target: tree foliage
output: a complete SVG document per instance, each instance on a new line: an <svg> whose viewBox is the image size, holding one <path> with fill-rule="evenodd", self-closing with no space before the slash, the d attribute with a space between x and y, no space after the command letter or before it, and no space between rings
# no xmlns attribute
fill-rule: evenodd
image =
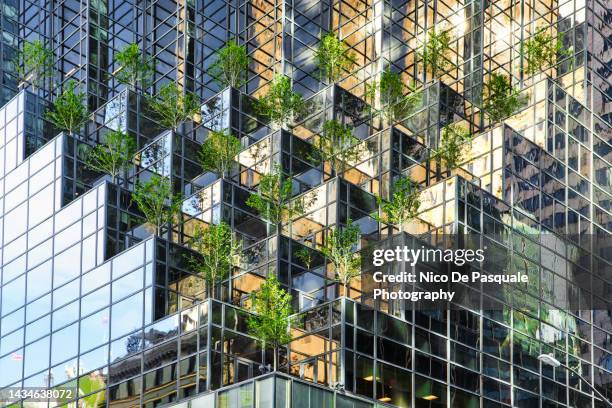
<svg viewBox="0 0 612 408"><path fill-rule="evenodd" d="M306 248L302 248L298 250L295 253L296 258L303 263L306 268L306 269L310 269L313 260L313 256L312 251Z"/></svg>
<svg viewBox="0 0 612 408"><path fill-rule="evenodd" d="M355 64L354 54L349 49L345 42L339 39L333 32L330 32L322 37L318 48L315 54L318 64L319 69L323 77L330 83L338 81L342 76L345 71L350 71Z"/></svg>
<svg viewBox="0 0 612 408"><path fill-rule="evenodd" d="M13 61L20 81L29 83L35 88L39 88L43 86L45 78L49 78L53 76L53 70L54 58L53 51L45 47L42 41L36 40L31 42L25 41L15 60Z"/></svg>
<svg viewBox="0 0 612 408"><path fill-rule="evenodd" d="M277 163L271 173L262 175L259 183L257 192L250 195L246 202L246 204L253 208L265 219L271 223L279 227L284 220L289 220L304 212L304 202L301 198L292 199L292 182L290 177L284 175L281 168Z"/></svg>
<svg viewBox="0 0 612 408"><path fill-rule="evenodd" d="M445 162L448 170L455 169L462 159L462 146L466 143L470 143L473 137L469 130L458 124L454 123L448 125L442 129L439 148L435 150L432 157L436 158L439 157Z"/></svg>
<svg viewBox="0 0 612 408"><path fill-rule="evenodd" d="M418 188L416 184L406 177L401 177L393 184L392 195L389 201L384 200L380 197L376 197L381 214L373 214L374 218L380 222L389 223L395 225L399 228L400 232L404 231L405 224L416 217L421 203Z"/></svg>
<svg viewBox="0 0 612 408"><path fill-rule="evenodd" d="M222 222L217 225L212 224L206 230L198 226L195 230L194 235L189 244L200 256L190 258L189 261L194 271L200 274L206 281L210 297L215 298L215 285L227 278L232 268L240 265L240 254L241 242L234 237L230 228L226 223Z"/></svg>
<svg viewBox="0 0 612 408"><path fill-rule="evenodd" d="M380 111L388 123L393 123L408 116L417 107L421 100L421 93L416 91L413 87L409 87L404 84L399 74L391 72L389 69L382 72L380 80L368 86L366 94L371 104L378 100L381 106Z"/></svg>
<svg viewBox="0 0 612 408"><path fill-rule="evenodd" d="M246 47L237 44L235 40L229 40L226 45L217 52L217 58L211 66L209 70L210 75L221 85L225 87L231 87L238 88L244 84L247 80L248 66L250 62L250 58L248 57Z"/></svg>
<svg viewBox="0 0 612 408"><path fill-rule="evenodd" d="M86 155L85 163L90 169L108 174L112 177L112 181L116 183L118 177L121 172L130 166L134 155L136 152L136 144L132 137L120 130L115 130L106 134L104 141L89 150Z"/></svg>
<svg viewBox="0 0 612 408"><path fill-rule="evenodd" d="M58 129L62 131L68 131L71 136L89 119L89 113L87 107L84 105L85 93L75 91L77 83L72 80L67 83L65 88L61 94L57 97L52 108L45 113L45 118L50 122Z"/></svg>
<svg viewBox="0 0 612 408"><path fill-rule="evenodd" d="M438 77L443 74L446 69L452 64L450 59L452 38L451 37L450 30L445 30L438 33L436 32L435 27L427 32L427 40L419 53L427 69L433 77Z"/></svg>
<svg viewBox="0 0 612 408"><path fill-rule="evenodd" d="M543 71L548 67L553 66L557 60L571 55L571 50L563 48L563 35L554 36L546 33L546 28L540 28L530 39L522 43L522 53L527 65L525 72L530 75Z"/></svg>
<svg viewBox="0 0 612 408"><path fill-rule="evenodd" d="M170 82L160 88L157 97L149 97L148 102L149 106L155 115L158 122L164 127L176 131L180 124L192 118L200 112L200 102L196 95L191 92L183 92L176 83Z"/></svg>
<svg viewBox="0 0 612 408"><path fill-rule="evenodd" d="M281 288L277 279L274 275L270 275L261 286L259 291L252 293L251 296L254 314L249 316L247 323L249 334L260 340L266 346L271 346L274 350L274 370L277 370L277 362L278 348L290 342L292 338L289 329L293 312L291 304L292 298L285 290Z"/></svg>
<svg viewBox="0 0 612 408"><path fill-rule="evenodd" d="M329 162L334 170L339 174L343 174L346 170L349 164L355 161L359 158L359 152L356 147L360 140L353 135L353 130L350 126L341 124L338 120L333 119L325 122L321 133L315 140L314 144L317 150L315 159L325 162Z"/></svg>
<svg viewBox="0 0 612 408"><path fill-rule="evenodd" d="M182 196L173 194L172 184L169 179L155 174L150 180L144 183L138 183L135 188L132 197L135 202L147 221L155 227L155 231L156 237L160 235L161 229L164 225L173 223L180 216L182 203Z"/></svg>
<svg viewBox="0 0 612 408"><path fill-rule="evenodd" d="M325 244L322 249L322 252L332 264L335 272L336 278L343 286L345 295L347 295L347 289L351 281L361 273L361 257L359 253L354 252L354 248L359 242L361 236L359 227L349 219L347 225L343 228L333 227L329 232Z"/></svg>
<svg viewBox="0 0 612 408"><path fill-rule="evenodd" d="M268 118L275 125L283 128L289 125L295 118L303 112L305 104L302 96L292 90L291 81L289 77L281 74L277 74L272 81L266 94L257 101L256 106L257 113Z"/></svg>
<svg viewBox="0 0 612 408"><path fill-rule="evenodd" d="M146 88L149 84L154 72L152 60L145 57L136 43L133 43L123 48L120 52L115 54L114 60L119 66L119 70L114 74L118 82L128 85L131 89L135 89L139 84L142 88Z"/></svg>
<svg viewBox="0 0 612 408"><path fill-rule="evenodd" d="M483 108L492 122L498 122L510 116L527 103L527 97L520 94L520 89L516 88L511 85L509 77L503 74L493 73L487 83L485 83L484 102Z"/></svg>
<svg viewBox="0 0 612 408"><path fill-rule="evenodd" d="M241 151L241 144L239 139L230 134L226 131L212 131L201 147L199 154L200 163L205 170L213 172L224 178L228 171L232 169L236 164L235 159L236 155Z"/></svg>

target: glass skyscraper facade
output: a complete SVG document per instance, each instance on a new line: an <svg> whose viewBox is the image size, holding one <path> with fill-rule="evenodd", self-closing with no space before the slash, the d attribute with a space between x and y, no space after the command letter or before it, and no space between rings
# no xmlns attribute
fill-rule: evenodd
<svg viewBox="0 0 612 408"><path fill-rule="evenodd" d="M598 408L609 406L590 386L612 399L612 3L598 0L285 0L171 0L23 1L0 0L0 367L0 390L33 387L73 390L71 397L1 402L0 407L130 407L317 408L321 407ZM494 294L474 285L451 305L426 310L406 301L375 298L371 250L391 245L480 248L498 248L505 256L471 268L528 274L529 284L508 285ZM249 333L252 295L271 274L292 297L291 342L280 348L278 370L271 370L274 353ZM212 292L191 264L194 231L224 221L240 241L240 264ZM291 176L292 199L307 203L299 214L275 226L246 203L264 175L276 168ZM133 198L135 187L157 175L168 178L182 199L180 217L155 235ZM83 152L113 130L125 131L137 142L131 166L115 182L86 166ZM346 291L322 251L332 229L345 227L350 220L360 229L361 272ZM200 112L175 130L162 127L146 101L168 83L176 83L181 92L193 92L201 102ZM278 73L290 77L292 89L302 95L308 107L283 128L275 126L255 108ZM82 130L73 134L55 131L43 114L70 80L77 81L92 115ZM54 54L54 74L37 90L17 80L13 60L26 41L41 40ZM400 229L373 216L380 210L378 197L391 198L395 181L406 176L419 188L419 214ZM316 141L331 118L352 128L358 154L344 161L342 173L317 157ZM222 177L202 169L199 148L213 131L227 131L241 140L236 167ZM416 95L414 107L392 122L379 115L381 97L369 92L386 70L396 74ZM220 50L230 39L245 47L250 58L245 83L238 88L219 86L209 71ZM130 89L116 80L116 54L133 42L155 63L147 89ZM526 101L507 119L492 121L483 109L487 86L494 73L505 75ZM314 54L329 31L345 42L355 62L333 83L323 79ZM451 168L435 157L445 127L455 124L470 130L474 139L464 145L459 166ZM529 74L524 45L543 30L561 43L547 68ZM434 32L449 32L450 46L442 72L427 70L421 51ZM544 365L536 357L548 352L572 370ZM399 262L383 270L389 274L412 268ZM409 284L398 284L391 289L406 290Z"/></svg>

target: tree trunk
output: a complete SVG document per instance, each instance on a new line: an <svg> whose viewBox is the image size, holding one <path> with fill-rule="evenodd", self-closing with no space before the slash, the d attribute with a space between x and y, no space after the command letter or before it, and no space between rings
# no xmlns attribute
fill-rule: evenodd
<svg viewBox="0 0 612 408"><path fill-rule="evenodd" d="M278 351L278 346L274 347L273 365L273 371L277 371L277 367Z"/></svg>

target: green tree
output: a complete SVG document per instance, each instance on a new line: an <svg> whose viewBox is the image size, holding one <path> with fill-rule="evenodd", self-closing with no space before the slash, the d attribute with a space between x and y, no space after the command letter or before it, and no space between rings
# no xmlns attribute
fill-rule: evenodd
<svg viewBox="0 0 612 408"><path fill-rule="evenodd" d="M210 75L220 84L225 87L231 87L238 88L247 82L247 78L248 66L250 62L250 58L248 57L246 47L238 45L235 40L229 40L226 45L217 52L217 58L211 66L209 70Z"/></svg>
<svg viewBox="0 0 612 408"><path fill-rule="evenodd" d="M446 164L447 170L453 170L462 161L462 145L466 143L470 143L474 136L464 127L456 123L448 125L442 129L439 148L433 152L432 158L441 158Z"/></svg>
<svg viewBox="0 0 612 408"><path fill-rule="evenodd" d="M545 28L540 28L530 39L523 42L521 49L523 57L528 67L524 70L528 75L532 75L554 65L557 59L561 59L571 55L570 49L564 49L563 42L563 35L561 34L555 37L551 34L547 34Z"/></svg>
<svg viewBox="0 0 612 408"><path fill-rule="evenodd" d="M35 88L39 88L43 86L45 78L49 78L53 76L53 70L54 58L53 51L45 47L42 41L36 40L31 42L26 41L13 62L15 66L20 81L29 83Z"/></svg>
<svg viewBox="0 0 612 408"><path fill-rule="evenodd" d="M136 152L136 144L132 137L120 130L115 130L106 134L103 142L88 150L85 161L86 164L90 169L108 174L112 177L112 182L116 184L119 174L131 165L133 156Z"/></svg>
<svg viewBox="0 0 612 408"><path fill-rule="evenodd" d="M50 122L58 129L62 131L68 131L71 136L88 120L89 114L88 110L83 101L85 97L85 93L81 92L75 92L77 83L71 79L67 84L63 92L56 99L52 109L48 110L45 114L45 118Z"/></svg>
<svg viewBox="0 0 612 408"><path fill-rule="evenodd" d="M241 151L241 144L239 139L230 134L226 131L212 131L201 147L199 154L199 159L201 164L205 170L217 173L220 177L225 177L228 171L232 169L236 164L235 159L236 155Z"/></svg>
<svg viewBox="0 0 612 408"><path fill-rule="evenodd" d="M157 97L149 97L148 102L149 106L155 115L159 123L164 127L176 131L180 124L193 117L200 112L200 102L196 95L188 91L184 93L177 84L170 82L160 88Z"/></svg>
<svg viewBox="0 0 612 408"><path fill-rule="evenodd" d="M329 162L334 170L339 174L343 174L346 170L349 163L353 162L359 158L359 153L355 146L359 143L359 139L352 135L353 130L350 126L342 124L338 121L334 119L326 121L323 125L323 130L316 140L314 144L318 151L315 158L325 162Z"/></svg>
<svg viewBox="0 0 612 408"><path fill-rule="evenodd" d="M427 32L427 40L419 53L427 69L433 77L438 77L444 73L445 69L451 65L451 46L450 46L452 39L450 34L450 30L445 30L439 33L436 32L435 28L433 28Z"/></svg>
<svg viewBox="0 0 612 408"><path fill-rule="evenodd" d="M281 346L289 343L292 339L290 331L291 317L293 313L293 309L291 305L292 298L285 290L281 288L277 279L274 275L270 275L261 286L259 290L251 294L253 315L250 315L247 320L248 333L262 342L264 347L272 347L274 351L274 361L273 368L276 372L278 363L278 351Z"/></svg>
<svg viewBox="0 0 612 408"><path fill-rule="evenodd" d="M144 183L138 183L135 188L132 197L135 202L147 221L155 227L155 235L159 236L164 225L171 224L177 220L181 213L182 201L182 196L173 194L171 181L167 178L154 174L150 180Z"/></svg>
<svg viewBox="0 0 612 408"><path fill-rule="evenodd" d="M304 264L309 271L310 268L313 260L313 256L312 251L306 248L302 248L298 250L295 253L296 258Z"/></svg>
<svg viewBox="0 0 612 408"><path fill-rule="evenodd" d="M265 219L277 227L277 232L280 233L280 226L284 220L290 220L298 215L303 214L304 210L304 200L299 198L292 200L292 182L291 178L284 175L280 166L276 164L272 172L261 176L257 192L250 195L246 202L246 204L253 208Z"/></svg>
<svg viewBox="0 0 612 408"><path fill-rule="evenodd" d="M416 91L413 87L407 87L402 81L400 75L389 70L382 71L380 80L368 86L366 94L371 104L378 100L381 107L380 112L389 124L404 118L414 111L421 100L421 93Z"/></svg>
<svg viewBox="0 0 612 408"><path fill-rule="evenodd" d="M305 104L302 96L292 90L290 78L281 74L277 74L272 81L266 94L257 101L256 106L257 113L268 118L272 123L282 128L288 126L297 116L303 112Z"/></svg>
<svg viewBox="0 0 612 408"><path fill-rule="evenodd" d="M392 224L397 226L402 233L406 224L417 216L420 205L419 192L417 185L406 177L401 177L393 184L392 195L389 201L384 200L380 197L376 197L382 215L376 214L372 214L377 221Z"/></svg>
<svg viewBox="0 0 612 408"><path fill-rule="evenodd" d="M154 72L152 61L144 56L136 43L133 43L123 48L120 52L115 54L114 61L120 66L114 75L119 83L128 85L130 89L134 89L140 84L141 88L146 88L149 84Z"/></svg>
<svg viewBox="0 0 612 408"><path fill-rule="evenodd" d="M354 252L354 248L359 242L361 236L359 227L349 219L347 225L343 228L333 227L329 232L327 238L323 247L322 252L333 265L337 281L341 283L343 287L344 296L348 296L347 289L353 279L361 274L361 257L359 253Z"/></svg>
<svg viewBox="0 0 612 408"><path fill-rule="evenodd" d="M217 284L227 278L232 268L240 265L240 254L241 242L234 237L230 228L226 223L222 222L217 225L210 225L206 230L198 226L195 230L193 238L190 242L190 245L200 256L190 258L189 261L194 271L198 273L206 280L209 297L215 298L215 288Z"/></svg>
<svg viewBox="0 0 612 408"><path fill-rule="evenodd" d="M493 123L498 122L510 116L527 103L527 97L520 94L520 89L513 87L510 82L510 78L504 74L493 73L487 83L485 83L484 102L483 108Z"/></svg>
<svg viewBox="0 0 612 408"><path fill-rule="evenodd" d="M318 64L319 69L323 77L330 83L336 82L341 78L343 73L352 69L355 64L354 54L349 49L345 42L339 39L333 32L330 32L322 37L318 48L315 54Z"/></svg>

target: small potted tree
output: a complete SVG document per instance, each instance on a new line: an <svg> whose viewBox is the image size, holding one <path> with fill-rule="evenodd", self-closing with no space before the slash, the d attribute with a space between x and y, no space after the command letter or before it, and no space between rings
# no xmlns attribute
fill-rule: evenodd
<svg viewBox="0 0 612 408"><path fill-rule="evenodd" d="M520 89L513 87L510 82L510 78L505 75L497 73L492 73L490 78L484 88L484 104L483 108L490 120L494 123L500 122L513 114L527 103L528 97L520 94Z"/></svg>
<svg viewBox="0 0 612 408"><path fill-rule="evenodd" d="M318 149L314 159L323 162L327 162L331 164L332 168L338 175L342 175L346 170L349 163L356 161L359 157L359 152L356 146L360 140L353 135L353 130L350 126L342 124L338 121L334 119L324 122L321 134L316 137L314 145Z"/></svg>
<svg viewBox="0 0 612 408"><path fill-rule="evenodd" d="M27 41L23 43L23 47L19 52L13 63L16 69L20 82L25 83L29 83L35 89L41 88L44 84L44 79L53 77L53 70L54 58L53 51L45 47L42 41L36 40L31 42Z"/></svg>
<svg viewBox="0 0 612 408"><path fill-rule="evenodd" d="M397 226L400 232L404 231L406 223L415 218L418 212L420 206L419 191L416 184L406 177L401 177L393 185L390 200L385 200L378 196L376 197L378 203L380 214L371 214L377 221L391 224Z"/></svg>
<svg viewBox="0 0 612 408"><path fill-rule="evenodd" d="M226 223L222 222L217 225L211 225L206 229L199 227L196 228L192 239L189 245L199 254L189 258L189 262L194 271L201 275L205 280L207 285L208 297L216 298L215 290L217 285L229 276L231 269L240 265L240 254L241 242L234 237L230 228Z"/></svg>
<svg viewBox="0 0 612 408"><path fill-rule="evenodd" d="M248 66L250 62L250 58L248 57L246 47L238 45L235 40L229 40L226 45L217 52L217 57L209 69L209 73L214 79L218 83L224 87L238 88L247 82L247 78Z"/></svg>
<svg viewBox="0 0 612 408"><path fill-rule="evenodd" d="M270 84L266 94L259 99L256 103L256 109L257 113L269 119L272 124L281 128L286 128L295 118L303 112L305 104L302 96L292 90L290 78L281 74L277 74Z"/></svg>
<svg viewBox="0 0 612 408"><path fill-rule="evenodd" d="M176 83L170 82L160 88L158 95L155 97L148 97L148 104L160 125L176 132L180 124L191 119L200 112L200 103L196 95L190 92L183 92Z"/></svg>
<svg viewBox="0 0 612 408"><path fill-rule="evenodd" d="M450 45L452 40L449 29L440 32L436 32L435 28L433 28L427 32L427 39L418 55L422 58L426 68L433 78L437 78L444 74L445 70L453 64L450 59L451 49Z"/></svg>
<svg viewBox="0 0 612 408"><path fill-rule="evenodd" d="M62 131L67 131L72 137L76 131L79 130L89 117L89 112L83 101L85 97L85 93L75 91L77 85L75 81L71 80L66 85L64 90L56 99L52 108L45 113L45 118L50 122L58 129Z"/></svg>
<svg viewBox="0 0 612 408"><path fill-rule="evenodd" d="M199 154L199 159L200 163L205 170L213 172L219 175L220 177L225 178L227 174L236 164L235 159L236 155L241 151L241 143L237 138L225 131L212 131L202 145Z"/></svg>
<svg viewBox="0 0 612 408"><path fill-rule="evenodd" d="M539 28L532 37L521 44L521 53L527 66L524 72L528 75L533 75L544 70L549 67L554 66L557 61L571 55L571 50L563 48L563 35L559 33L556 37L546 33L546 28Z"/></svg>
<svg viewBox="0 0 612 408"><path fill-rule="evenodd" d="M136 145L134 139L123 131L115 130L106 134L103 142L88 150L86 154L85 163L88 168L110 175L113 183L117 183L118 176L131 165L133 157L136 152Z"/></svg>
<svg viewBox="0 0 612 408"><path fill-rule="evenodd" d="M133 43L123 48L119 53L115 54L114 61L120 67L115 71L114 75L119 83L127 85L129 89L134 90L138 87L146 88L149 84L154 72L152 60L145 57L136 43Z"/></svg>
<svg viewBox="0 0 612 408"><path fill-rule="evenodd" d="M167 178L154 174L149 181L137 184L132 196L133 201L135 201L139 209L143 214L146 221L154 226L155 236L160 236L162 227L171 224L177 220L181 213L182 203L182 196L173 194L171 181Z"/></svg>
<svg viewBox="0 0 612 408"><path fill-rule="evenodd" d="M467 143L471 143L473 136L466 128L456 123L445 126L442 130L439 148L433 151L432 158L440 158L446 165L447 170L451 171L456 168L462 159L462 146Z"/></svg>
<svg viewBox="0 0 612 408"><path fill-rule="evenodd" d="M348 289L352 280L361 274L361 257L359 253L354 252L355 247L359 242L361 236L359 227L349 219L346 226L342 228L335 227L330 229L324 245L321 251L332 264L334 268L336 278L343 288L343 292L345 296L349 295Z"/></svg>
<svg viewBox="0 0 612 408"><path fill-rule="evenodd" d="M276 371L278 367L278 352L280 347L289 343L293 339L290 332L291 316L293 313L293 309L291 305L292 297L285 290L281 288L277 278L273 275L269 275L258 291L251 294L253 314L248 317L247 324L249 334L257 338L263 345L263 347L271 347L274 353L273 362L273 370Z"/></svg>
<svg viewBox="0 0 612 408"><path fill-rule="evenodd" d="M421 100L421 93L416 91L413 87L409 87L405 86L399 74L391 72L390 70L383 71L379 80L368 86L368 90L366 92L366 96L372 105L377 101L380 103L380 112L388 124L392 124L401 119L405 118L417 107Z"/></svg>
<svg viewBox="0 0 612 408"><path fill-rule="evenodd" d="M343 73L352 69L355 64L355 59L354 55L349 49L345 42L340 40L334 33L330 32L322 37L318 48L315 55L322 78L329 83L335 83L342 77Z"/></svg>

